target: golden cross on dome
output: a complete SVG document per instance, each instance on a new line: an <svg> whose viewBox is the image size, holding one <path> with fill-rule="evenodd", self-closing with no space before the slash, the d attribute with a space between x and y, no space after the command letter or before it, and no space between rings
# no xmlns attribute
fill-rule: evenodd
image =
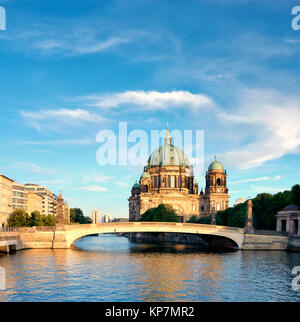
<svg viewBox="0 0 300 322"><path fill-rule="evenodd" d="M214 158L216 162L216 154L214 157Z"/></svg>

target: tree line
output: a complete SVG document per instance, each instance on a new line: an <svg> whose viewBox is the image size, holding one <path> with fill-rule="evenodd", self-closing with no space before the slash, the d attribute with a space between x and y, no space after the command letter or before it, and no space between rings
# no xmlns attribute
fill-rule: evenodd
<svg viewBox="0 0 300 322"><path fill-rule="evenodd" d="M272 230L276 230L276 216L277 212L283 210L287 205L294 204L300 206L300 185L293 185L292 190L288 190L274 194L264 193L259 194L252 200L253 206L253 224L255 229ZM245 225L247 202L245 202L216 213L216 224L225 226L238 227L242 228ZM200 217L192 216L189 222L193 223L210 224L211 217Z"/></svg>
<svg viewBox="0 0 300 322"><path fill-rule="evenodd" d="M39 211L34 211L29 215L22 209L15 209L8 219L8 226L11 227L23 227L44 226L55 226L56 224L56 217L53 215L41 215Z"/></svg>
<svg viewBox="0 0 300 322"><path fill-rule="evenodd" d="M24 209L15 209L9 217L8 220L8 227L23 227L46 226L56 226L56 216L48 214L49 215L41 215L39 211L33 211L29 216ZM88 224L92 223L91 217L84 217L83 212L80 208L70 208L70 223L77 224Z"/></svg>

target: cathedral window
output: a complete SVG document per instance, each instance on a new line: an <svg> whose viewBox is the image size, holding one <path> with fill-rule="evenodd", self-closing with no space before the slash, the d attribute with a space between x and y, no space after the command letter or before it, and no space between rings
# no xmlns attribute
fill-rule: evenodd
<svg viewBox="0 0 300 322"><path fill-rule="evenodd" d="M219 177L217 180L217 185L221 185L221 179Z"/></svg>
<svg viewBox="0 0 300 322"><path fill-rule="evenodd" d="M174 188L175 186L175 176L172 176L170 177L171 181L171 187Z"/></svg>

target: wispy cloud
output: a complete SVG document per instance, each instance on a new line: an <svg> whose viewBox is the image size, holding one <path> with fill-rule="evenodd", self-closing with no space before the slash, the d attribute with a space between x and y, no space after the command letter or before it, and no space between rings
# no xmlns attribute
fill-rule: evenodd
<svg viewBox="0 0 300 322"><path fill-rule="evenodd" d="M55 174L56 172L55 170L42 167L33 163L21 162L16 162L11 166L20 169L27 172L41 174L47 174L47 175L51 174Z"/></svg>
<svg viewBox="0 0 300 322"><path fill-rule="evenodd" d="M256 178L252 178L246 179L235 181L231 181L230 184L239 184L252 182L267 181L274 180L272 181L277 181L282 177L279 175L273 178L268 176Z"/></svg>
<svg viewBox="0 0 300 322"><path fill-rule="evenodd" d="M262 186L250 185L250 189L255 192L258 193L275 193L282 192L286 190L290 190L290 188L274 187L273 185L272 187L268 186Z"/></svg>
<svg viewBox="0 0 300 322"><path fill-rule="evenodd" d="M77 56L86 54L90 54L99 53L121 44L130 42L130 38L113 37L106 39L100 41L95 39L87 41L85 41L85 38L65 37L66 38L50 39L45 39L34 42L33 47L40 50L45 54L58 54L70 56Z"/></svg>
<svg viewBox="0 0 300 322"><path fill-rule="evenodd" d="M67 139L65 140L58 140L40 141L17 141L16 143L24 145L46 145L44 146L51 145L90 145L94 143L94 141L89 139ZM42 152L50 152L46 150L45 150Z"/></svg>
<svg viewBox="0 0 300 322"><path fill-rule="evenodd" d="M127 187L125 188L130 187L130 184L128 182L122 181L115 181L115 183L121 187Z"/></svg>
<svg viewBox="0 0 300 322"><path fill-rule="evenodd" d="M91 175L87 174L83 174L82 177L83 182L94 182L98 183L110 181L114 179L115 178L111 176L107 176L101 173L92 172L94 173Z"/></svg>
<svg viewBox="0 0 300 322"><path fill-rule="evenodd" d="M28 118L35 120L44 120L51 119L55 118L55 119L60 121L67 122L71 120L75 120L93 122L97 122L102 121L105 119L97 114L93 114L85 110L81 109L73 109L75 110L67 109L57 109L55 110L43 110L36 112L32 112L22 111L21 114L23 117Z"/></svg>
<svg viewBox="0 0 300 322"><path fill-rule="evenodd" d="M207 96L202 94L194 94L188 91L175 91L169 92L147 91L127 91L123 92L82 97L81 99L86 99L90 101L87 105L106 109L111 108L119 108L122 106L130 106L134 105L143 109L152 110L166 110L172 108L190 108L197 109L211 106L213 103L211 99Z"/></svg>
<svg viewBox="0 0 300 322"><path fill-rule="evenodd" d="M237 150L232 150L225 153L222 157L227 163L242 169L255 167L261 165L267 161L279 158L288 153L297 153L300 145L300 131L299 127L300 119L300 106L299 99L285 96L276 91L260 90L253 90L244 92L240 108L234 113L230 113L222 111L219 115L223 120L228 122L233 129L242 140L248 138L249 143L241 147ZM236 125L242 126L243 130L235 128Z"/></svg>
<svg viewBox="0 0 300 322"><path fill-rule="evenodd" d="M91 186L87 186L80 188L79 189L83 191L92 192L103 192L107 191L107 188L95 185Z"/></svg>

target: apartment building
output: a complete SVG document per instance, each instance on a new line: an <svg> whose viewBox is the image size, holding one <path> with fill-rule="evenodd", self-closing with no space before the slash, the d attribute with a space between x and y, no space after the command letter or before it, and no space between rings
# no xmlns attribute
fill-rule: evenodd
<svg viewBox="0 0 300 322"><path fill-rule="evenodd" d="M25 189L29 192L33 192L37 193L42 196L42 209L41 214L44 215L48 215L48 214L57 216L57 212L58 198L55 194L45 187L37 184L27 183L29 184L25 184Z"/></svg>
<svg viewBox="0 0 300 322"><path fill-rule="evenodd" d="M0 175L0 228L2 228L6 227L8 218L12 211L13 188L13 180L1 174Z"/></svg>
<svg viewBox="0 0 300 322"><path fill-rule="evenodd" d="M28 191L27 194L27 213L30 214L34 211L39 211L41 215L42 213L43 215L43 197L41 194L30 191Z"/></svg>
<svg viewBox="0 0 300 322"><path fill-rule="evenodd" d="M27 211L27 192L24 185L22 185L16 182L13 182L13 197L12 202L13 210L20 209L24 209L22 210Z"/></svg>

